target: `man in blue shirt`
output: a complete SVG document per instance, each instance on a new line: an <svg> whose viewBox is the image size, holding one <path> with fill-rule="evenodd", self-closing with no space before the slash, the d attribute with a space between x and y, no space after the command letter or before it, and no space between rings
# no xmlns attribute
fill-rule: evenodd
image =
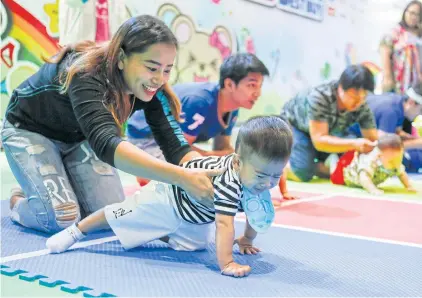
<svg viewBox="0 0 422 298"><path fill-rule="evenodd" d="M251 109L260 96L264 77L269 75L268 69L255 55L247 53L240 53L228 57L220 67L220 82L191 83L177 84L172 88L181 101L184 122L180 124L185 137L194 149L205 156L212 155L220 156L232 153L234 150L231 145L231 135L238 116L239 108ZM142 112L137 110L128 121L126 133L129 141L158 158L164 159L160 149L154 141L148 125ZM209 140L213 138L213 151L203 151L192 144Z"/></svg>
<svg viewBox="0 0 422 298"><path fill-rule="evenodd" d="M411 123L417 116L422 114L422 84L416 84L407 90L406 95L400 95L393 93L387 93L379 95L368 95L366 100L375 117L377 128L379 134L388 133L397 133L403 140L404 146L406 150L405 157L403 162L408 172L418 172L418 169L422 168L422 137L416 137L404 132L402 127L405 119L409 120ZM355 135L360 136L360 131L357 126L353 126L350 131Z"/></svg>

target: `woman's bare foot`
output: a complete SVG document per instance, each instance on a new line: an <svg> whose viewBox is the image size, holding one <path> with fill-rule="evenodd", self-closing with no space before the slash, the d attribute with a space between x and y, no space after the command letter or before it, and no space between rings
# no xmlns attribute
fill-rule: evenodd
<svg viewBox="0 0 422 298"><path fill-rule="evenodd" d="M14 209L13 208L18 201L25 198L25 195L20 187L16 187L11 189L10 198L10 209Z"/></svg>

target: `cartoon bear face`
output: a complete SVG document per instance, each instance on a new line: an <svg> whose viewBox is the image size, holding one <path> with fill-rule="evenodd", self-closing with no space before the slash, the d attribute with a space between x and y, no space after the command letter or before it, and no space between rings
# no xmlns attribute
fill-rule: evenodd
<svg viewBox="0 0 422 298"><path fill-rule="evenodd" d="M180 12L174 5L166 4L159 9L158 16L164 18L170 11L174 17L169 25L179 42L179 50L176 59L174 68L170 79L170 83L198 82L215 81L219 81L219 69L224 59L232 53L232 40L231 35L228 29L219 25L213 30L211 34L197 30L195 25L189 17L180 13Z"/></svg>

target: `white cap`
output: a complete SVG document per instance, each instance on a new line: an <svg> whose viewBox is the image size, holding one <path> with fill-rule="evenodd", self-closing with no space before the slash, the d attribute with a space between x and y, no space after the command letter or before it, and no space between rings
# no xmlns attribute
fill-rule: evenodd
<svg viewBox="0 0 422 298"><path fill-rule="evenodd" d="M422 95L418 94L413 88L414 87L412 87L408 89L406 93L408 97L412 99L419 104L421 104L422 106Z"/></svg>

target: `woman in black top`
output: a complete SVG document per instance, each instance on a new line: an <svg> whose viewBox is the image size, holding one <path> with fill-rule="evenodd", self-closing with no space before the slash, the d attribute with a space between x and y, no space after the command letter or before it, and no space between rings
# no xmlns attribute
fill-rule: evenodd
<svg viewBox="0 0 422 298"><path fill-rule="evenodd" d="M6 114L6 118L1 136L8 162L21 188L13 191L11 198L12 220L27 227L51 233L56 232L78 221L84 216L112 203L124 200L123 189L116 168L134 175L178 185L204 203L212 203L213 189L209 177L217 175L222 171L202 171L183 168L178 165L199 155L191 150L178 125L180 110L179 101L167 84L177 49L177 40L168 27L161 21L151 16L144 15L129 19L121 26L109 43L98 45L86 41L65 47L36 73L14 90ZM158 160L121 138L121 126L134 111L143 109L154 136L169 163Z"/></svg>

